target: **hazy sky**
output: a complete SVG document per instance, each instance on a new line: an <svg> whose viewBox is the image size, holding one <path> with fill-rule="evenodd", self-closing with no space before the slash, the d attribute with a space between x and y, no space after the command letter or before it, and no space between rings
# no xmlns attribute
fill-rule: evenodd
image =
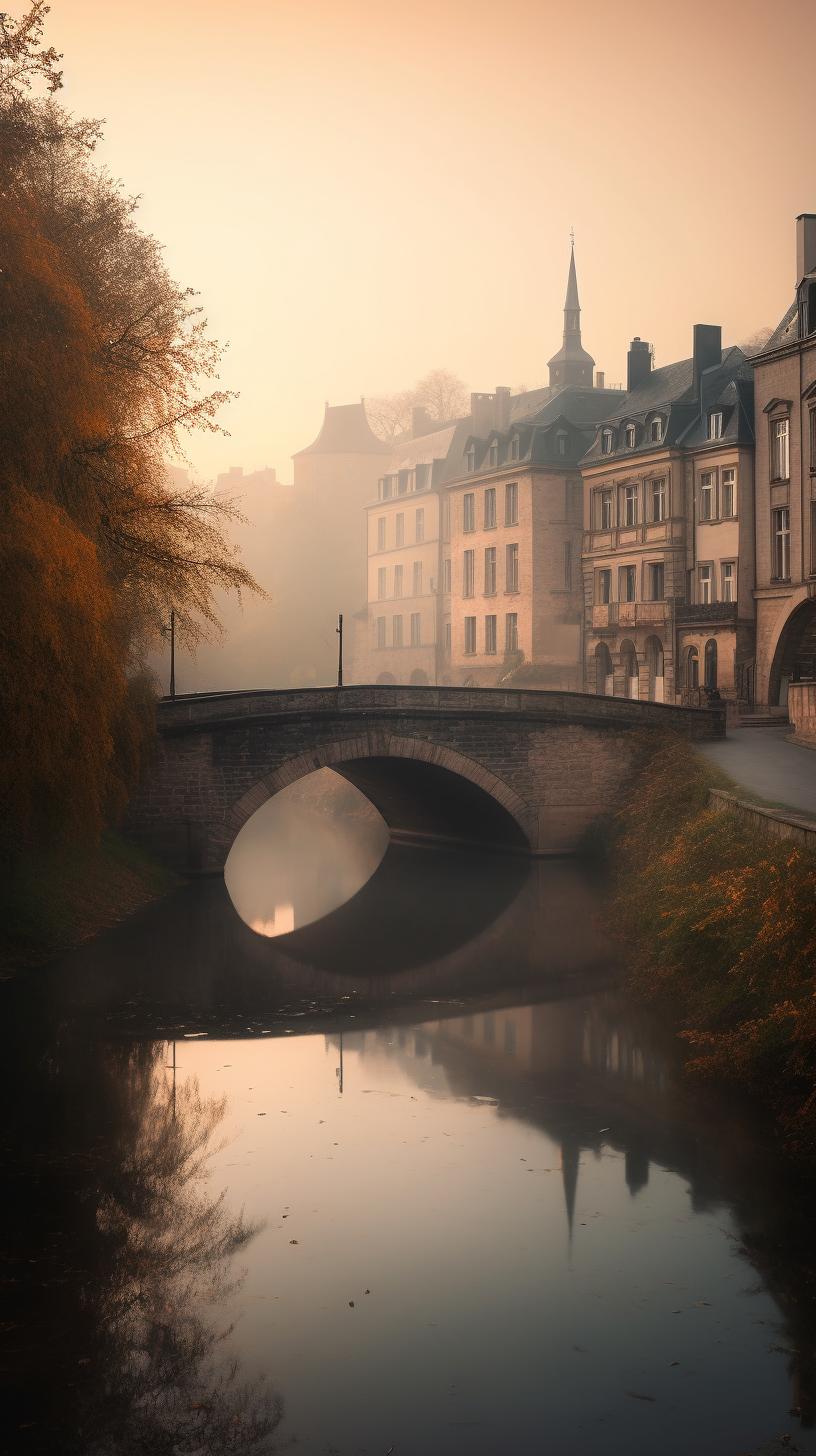
<svg viewBox="0 0 816 1456"><path fill-rule="evenodd" d="M53 0L47 38L65 53L65 105L107 120L104 160L130 192L142 194L141 224L163 241L173 276L198 289L214 334L230 345L220 378L242 395L222 416L232 438L195 441L190 449L205 478L233 464L276 466L280 479L291 480L291 454L315 437L326 397L334 404L404 387L434 366L449 366L474 389L547 382L546 361L560 344L570 227L574 225L585 344L612 383L624 377L626 345L634 333L655 343L658 365L689 354L694 322L722 323L728 343L783 315L794 284L794 216L816 207L813 143L813 64L816 12L813 0L707 0L550 4L535 0L245 0L236 6L188 0Z"/></svg>

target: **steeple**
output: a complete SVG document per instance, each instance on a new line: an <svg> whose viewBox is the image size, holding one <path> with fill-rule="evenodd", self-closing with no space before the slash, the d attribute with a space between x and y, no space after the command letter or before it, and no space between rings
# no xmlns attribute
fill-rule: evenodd
<svg viewBox="0 0 816 1456"><path fill-rule="evenodd" d="M549 361L550 387L577 386L591 388L593 383L594 359L583 350L581 343L580 309L573 241L572 245L564 312L564 328L562 349Z"/></svg>

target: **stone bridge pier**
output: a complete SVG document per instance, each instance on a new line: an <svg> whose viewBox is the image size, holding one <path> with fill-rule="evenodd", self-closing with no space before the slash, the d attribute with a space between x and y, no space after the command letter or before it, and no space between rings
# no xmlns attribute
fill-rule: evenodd
<svg viewBox="0 0 816 1456"><path fill-rule="evenodd" d="M196 695L161 701L157 708L158 746L151 774L131 806L128 828L179 869L221 870L235 838L252 814L272 795L318 769L328 766L357 786L380 811L394 838L493 846L533 855L557 855L574 852L586 827L616 806L629 773L631 728L669 728L694 741L725 737L725 708L693 709L580 693L472 688L356 687Z"/></svg>

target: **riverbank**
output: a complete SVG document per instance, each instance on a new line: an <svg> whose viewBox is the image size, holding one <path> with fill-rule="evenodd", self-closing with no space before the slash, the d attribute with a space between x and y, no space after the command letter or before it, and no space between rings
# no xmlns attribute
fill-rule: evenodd
<svg viewBox="0 0 816 1456"><path fill-rule="evenodd" d="M57 851L24 855L15 861L0 889L0 974L4 977L41 965L134 914L178 885L180 879L118 831L107 831L96 846L69 846Z"/></svg>
<svg viewBox="0 0 816 1456"><path fill-rule="evenodd" d="M630 992L643 1001L672 1010L688 1047L687 1074L694 1078L742 1084L772 1108L785 1150L795 1161L816 1165L816 855L806 849L756 833L737 818L710 806L710 789L734 787L723 772L674 735L634 734L638 772L625 802L605 834L601 850L613 876L614 892L604 925L625 947Z"/></svg>

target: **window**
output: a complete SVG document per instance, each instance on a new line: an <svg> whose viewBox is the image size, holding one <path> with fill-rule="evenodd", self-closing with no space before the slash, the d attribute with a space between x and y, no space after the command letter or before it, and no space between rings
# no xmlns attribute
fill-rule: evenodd
<svg viewBox="0 0 816 1456"><path fill-rule="evenodd" d="M608 489L600 492L600 517L599 524L601 529L611 529L613 525L613 494L612 490Z"/></svg>
<svg viewBox="0 0 816 1456"><path fill-rule="evenodd" d="M512 439L510 445L510 459L513 461L518 461L519 457L519 438L516 434Z"/></svg>
<svg viewBox="0 0 816 1456"><path fill-rule="evenodd" d="M450 657L452 648L452 628L451 623L449 620L445 622L444 629L444 648L446 656Z"/></svg>
<svg viewBox="0 0 816 1456"><path fill-rule="evenodd" d="M507 1020L504 1024L504 1050L506 1055L512 1056L516 1056L517 1052L517 1031L515 1022Z"/></svg>
<svg viewBox="0 0 816 1456"><path fill-rule="evenodd" d="M772 511L773 577L780 579L788 579L790 575L790 512L788 507Z"/></svg>
<svg viewBox="0 0 816 1456"><path fill-rule="evenodd" d="M395 543L398 548L404 545L404 523L405 519L403 513L398 513L395 518Z"/></svg>
<svg viewBox="0 0 816 1456"><path fill-rule="evenodd" d="M511 544L506 547L506 591L511 592L517 592L519 588L518 544Z"/></svg>
<svg viewBox="0 0 816 1456"><path fill-rule="evenodd" d="M505 525L513 525L518 523L518 486L516 482L505 486Z"/></svg>
<svg viewBox="0 0 816 1456"><path fill-rule="evenodd" d="M736 602L736 563L732 562L724 562L721 567L722 589L722 602Z"/></svg>
<svg viewBox="0 0 816 1456"><path fill-rule="evenodd" d="M475 560L475 554L473 550L468 550L463 553L463 565L462 588L463 595L465 598L474 596Z"/></svg>
<svg viewBox="0 0 816 1456"><path fill-rule="evenodd" d="M476 650L476 616L466 616L464 619L464 650L465 654L475 654Z"/></svg>
<svg viewBox="0 0 816 1456"><path fill-rule="evenodd" d="M709 565L702 565L698 567L699 575L699 581L698 600L699 604L706 605L711 604L712 600L712 567Z"/></svg>
<svg viewBox="0 0 816 1456"><path fill-rule="evenodd" d="M811 409L809 415L810 462L810 467L811 471L816 471L816 409Z"/></svg>
<svg viewBox="0 0 816 1456"><path fill-rule="evenodd" d="M626 426L625 433L625 444L626 448L634 448L636 441L636 433L635 426L630 424Z"/></svg>
<svg viewBox="0 0 816 1456"><path fill-rule="evenodd" d="M386 645L386 618L383 616L376 618L376 645L378 649L385 649Z"/></svg>
<svg viewBox="0 0 816 1456"><path fill-rule="evenodd" d="M607 429L602 432L601 441L601 450L604 455L608 455L612 453L613 449L613 432Z"/></svg>
<svg viewBox="0 0 816 1456"><path fill-rule="evenodd" d="M394 567L394 598L402 598L403 594L403 567L401 564Z"/></svg>
<svg viewBox="0 0 816 1456"><path fill-rule="evenodd" d="M568 452L568 435L564 431L559 431L556 436L556 454L560 456L565 456Z"/></svg>
<svg viewBox="0 0 816 1456"><path fill-rule="evenodd" d="M518 614L514 612L506 614L505 619L505 650L509 653L518 653Z"/></svg>
<svg viewBox="0 0 816 1456"><path fill-rule="evenodd" d="M498 444L494 442L491 444L489 454L489 463L491 467L496 467L498 464Z"/></svg>
<svg viewBox="0 0 816 1456"><path fill-rule="evenodd" d="M735 469L726 469L722 471L720 497L720 513L723 518L735 516Z"/></svg>
<svg viewBox="0 0 816 1456"><path fill-rule="evenodd" d="M564 543L564 589L569 592L572 588L572 571L571 548L571 542L568 541Z"/></svg>
<svg viewBox="0 0 816 1456"><path fill-rule="evenodd" d="M451 502L449 496L444 500L443 511L443 541L448 542L451 538Z"/></svg>
<svg viewBox="0 0 816 1456"><path fill-rule="evenodd" d="M318 460L317 465L317 475L320 477L324 476L325 472L325 460Z"/></svg>
<svg viewBox="0 0 816 1456"><path fill-rule="evenodd" d="M451 559L446 557L443 562L443 593L450 593L452 588L452 582Z"/></svg>
<svg viewBox="0 0 816 1456"><path fill-rule="evenodd" d="M492 595L496 593L497 587L497 553L495 547L489 547L485 549L484 558L484 593L487 595Z"/></svg>
<svg viewBox="0 0 816 1456"><path fill-rule="evenodd" d="M700 496L699 519L703 521L709 521L715 516L714 489L714 473L703 473L700 478Z"/></svg>
<svg viewBox="0 0 816 1456"><path fill-rule="evenodd" d="M772 421L772 478L776 480L787 480L789 476L789 420L785 419Z"/></svg>
<svg viewBox="0 0 816 1456"><path fill-rule="evenodd" d="M686 674L687 686L689 690L694 690L698 688L699 684L699 662L698 653L696 648L691 648L688 653Z"/></svg>
<svg viewBox="0 0 816 1456"><path fill-rule="evenodd" d="M382 600L386 599L387 592L386 579L386 567L380 567L377 572L377 596L378 600Z"/></svg>
<svg viewBox="0 0 816 1456"><path fill-rule="evenodd" d="M413 563L413 584L412 595L415 597L422 595L423 585L423 567L421 561Z"/></svg>
<svg viewBox="0 0 816 1456"><path fill-rule="evenodd" d="M489 615L485 617L485 654L495 654L497 650L497 617L494 615Z"/></svg>
<svg viewBox="0 0 816 1456"><path fill-rule="evenodd" d="M354 467L353 462L349 460L346 463L346 474L351 477L354 473Z"/></svg>
<svg viewBox="0 0 816 1456"><path fill-rule="evenodd" d="M403 617L395 615L392 619L392 646L400 649L403 645Z"/></svg>
<svg viewBox="0 0 816 1456"><path fill-rule="evenodd" d="M611 587L612 573L611 569L602 569L598 571L597 584L597 599L600 604L609 604L611 600Z"/></svg>
<svg viewBox="0 0 816 1456"><path fill-rule="evenodd" d="M705 687L710 690L717 690L717 642L712 638L706 643L704 654L704 679Z"/></svg>
<svg viewBox="0 0 816 1456"><path fill-rule="evenodd" d="M649 564L649 576L650 598L653 601L662 601L664 597L665 571L663 562Z"/></svg>
<svg viewBox="0 0 816 1456"><path fill-rule="evenodd" d="M411 646L417 646L421 645L421 613L412 613L410 621L410 636Z"/></svg>
<svg viewBox="0 0 816 1456"><path fill-rule="evenodd" d="M663 434L663 423L660 417L652 420L650 427L650 438L651 442L656 443L662 442Z"/></svg>
<svg viewBox="0 0 816 1456"><path fill-rule="evenodd" d="M382 517L377 519L377 550L382 551L386 549L386 518Z"/></svg>
<svg viewBox="0 0 816 1456"><path fill-rule="evenodd" d="M627 486L624 492L624 517L626 526L638 525L638 486Z"/></svg>
<svg viewBox="0 0 816 1456"><path fill-rule="evenodd" d="M485 491L484 500L484 528L492 528L496 526L496 493L495 488L490 488Z"/></svg>
<svg viewBox="0 0 816 1456"><path fill-rule="evenodd" d="M722 438L723 426L723 417L722 412L717 411L709 413L708 422L708 439L715 440Z"/></svg>
<svg viewBox="0 0 816 1456"><path fill-rule="evenodd" d="M415 513L415 542L420 543L424 542L424 527L425 523L424 519L425 515L424 509L417 509Z"/></svg>
<svg viewBox="0 0 816 1456"><path fill-rule="evenodd" d="M619 600L625 602L634 602L636 598L636 567L632 565L620 567L619 582L620 589L619 594Z"/></svg>
<svg viewBox="0 0 816 1456"><path fill-rule="evenodd" d="M473 532L475 529L475 495L471 493L466 493L463 498L463 532Z"/></svg>
<svg viewBox="0 0 816 1456"><path fill-rule="evenodd" d="M468 472L473 472L475 469L476 458L475 453L475 449L471 447L467 453L466 459Z"/></svg>
<svg viewBox="0 0 816 1456"><path fill-rule="evenodd" d="M653 522L663 522L666 518L666 484L665 477L651 481L652 518Z"/></svg>

